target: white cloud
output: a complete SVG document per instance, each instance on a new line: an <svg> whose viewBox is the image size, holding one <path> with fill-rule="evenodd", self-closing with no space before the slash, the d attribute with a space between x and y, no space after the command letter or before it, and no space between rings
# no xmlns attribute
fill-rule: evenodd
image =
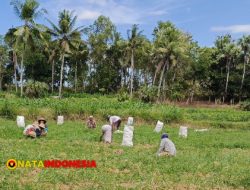
<svg viewBox="0 0 250 190"><path fill-rule="evenodd" d="M222 32L237 33L250 33L250 24L248 25L239 25L223 26L219 26L213 27L212 26L211 31L216 32Z"/></svg>
<svg viewBox="0 0 250 190"><path fill-rule="evenodd" d="M91 4L95 4L100 6L104 6L108 4L108 0L87 0L86 2Z"/></svg>
<svg viewBox="0 0 250 190"><path fill-rule="evenodd" d="M78 13L78 19L83 20L95 20L99 15L100 17L101 13L97 11L86 10L81 11L83 12Z"/></svg>
<svg viewBox="0 0 250 190"><path fill-rule="evenodd" d="M52 17L54 21L56 20L58 12L64 9L70 10L74 10L78 17L78 22L90 21L94 21L98 16L103 15L108 17L116 24L141 24L148 19L165 15L170 13L174 9L178 8L183 7L186 0L179 0L177 3L176 0L165 0L145 1L145 4L143 1L127 0L52 0L54 1L48 0L44 0L41 6L47 9L49 13L48 17Z"/></svg>

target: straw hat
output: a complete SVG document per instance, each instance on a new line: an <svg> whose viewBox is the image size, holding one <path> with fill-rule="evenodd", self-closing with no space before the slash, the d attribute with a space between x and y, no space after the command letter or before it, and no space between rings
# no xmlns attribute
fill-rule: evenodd
<svg viewBox="0 0 250 190"><path fill-rule="evenodd" d="M41 122L39 121L44 121L45 124L46 122L45 118L41 117L38 119L39 124Z"/></svg>

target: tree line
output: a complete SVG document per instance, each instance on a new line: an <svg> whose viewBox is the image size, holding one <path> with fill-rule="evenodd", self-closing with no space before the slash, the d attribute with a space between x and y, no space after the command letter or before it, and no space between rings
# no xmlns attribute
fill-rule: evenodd
<svg viewBox="0 0 250 190"><path fill-rule="evenodd" d="M78 93L101 93L105 94L116 93L122 93L131 98L137 96L146 101L163 101L167 100L174 101L185 101L189 103L194 100L214 101L223 103L228 102L234 103L247 99L250 95L250 69L249 65L250 43L250 36L246 35L235 41L229 34L217 37L213 47L200 47L190 34L178 29L171 21L159 22L153 31L153 36L151 40L146 37L137 25L133 25L127 32L126 39L117 31L116 27L108 17L100 16L88 27L76 27L77 16L72 11L64 10L58 13L58 22L54 23L46 17L47 11L41 8L37 0L11 0L11 5L16 14L22 22L21 26L10 28L6 34L0 37L0 90L14 91L23 96L35 86L42 91L47 91L53 94L58 93L61 98L63 92ZM43 25L36 22L38 17L44 17L49 25Z"/></svg>

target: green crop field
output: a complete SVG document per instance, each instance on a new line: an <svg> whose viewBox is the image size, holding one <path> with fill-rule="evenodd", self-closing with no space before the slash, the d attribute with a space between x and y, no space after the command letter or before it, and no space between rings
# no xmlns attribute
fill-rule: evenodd
<svg viewBox="0 0 250 190"><path fill-rule="evenodd" d="M22 135L22 129L18 128L14 120L0 119L0 159L1 163L0 172L0 189L59 189L65 190L72 189L188 189L250 189L250 133L249 128L235 128L225 129L210 127L208 132L195 132L193 128L189 128L187 139L178 137L178 124L174 124L166 125L163 131L168 132L170 137L176 145L177 151L177 156L173 158L164 157L158 158L156 154L160 141L160 134L153 132L154 126L145 122L136 122L134 134L134 147L129 148L121 146L122 138L122 134L114 134L112 145L107 145L99 142L100 128L105 122L98 120L98 127L93 130L87 129L82 121L67 121L63 126L57 126L54 120L49 120L49 132L46 138L31 139L27 138ZM21 160L50 160L54 159L61 160L72 160L79 159L96 160L97 168L79 169L72 169L18 168L14 170L9 170L5 165L6 161L11 158ZM195 115L195 112L189 115L189 119L197 119L201 117L203 110ZM211 113L210 117L215 118L219 115ZM246 124L247 120L241 122Z"/></svg>

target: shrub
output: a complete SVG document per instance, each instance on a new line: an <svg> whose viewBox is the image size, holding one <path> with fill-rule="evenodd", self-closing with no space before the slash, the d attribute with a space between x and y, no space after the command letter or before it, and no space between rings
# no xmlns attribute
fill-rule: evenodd
<svg viewBox="0 0 250 190"><path fill-rule="evenodd" d="M47 84L43 82L33 81L28 81L26 85L25 86L25 95L30 98L38 98L45 97L48 93L49 88Z"/></svg>
<svg viewBox="0 0 250 190"><path fill-rule="evenodd" d="M240 104L240 108L243 110L248 111L250 111L250 100L248 100Z"/></svg>
<svg viewBox="0 0 250 190"><path fill-rule="evenodd" d="M166 109L164 109L163 114L163 121L167 123L171 122L175 122L182 121L184 117L183 111L179 108L175 107L166 107Z"/></svg>
<svg viewBox="0 0 250 190"><path fill-rule="evenodd" d="M129 95L125 89L122 89L118 92L117 99L119 102L123 102L129 100Z"/></svg>
<svg viewBox="0 0 250 190"><path fill-rule="evenodd" d="M33 105L35 106L30 106L28 109L28 117L32 119L33 120L35 120L38 114L39 114L39 110L37 106Z"/></svg>
<svg viewBox="0 0 250 190"><path fill-rule="evenodd" d="M0 110L0 115L7 118L11 119L15 118L16 114L16 108L7 101L5 101L2 108Z"/></svg>
<svg viewBox="0 0 250 190"><path fill-rule="evenodd" d="M152 86L148 87L149 86L143 86L139 91L138 93L139 97L140 100L146 103L150 102L154 102L157 95L157 88L156 86Z"/></svg>

